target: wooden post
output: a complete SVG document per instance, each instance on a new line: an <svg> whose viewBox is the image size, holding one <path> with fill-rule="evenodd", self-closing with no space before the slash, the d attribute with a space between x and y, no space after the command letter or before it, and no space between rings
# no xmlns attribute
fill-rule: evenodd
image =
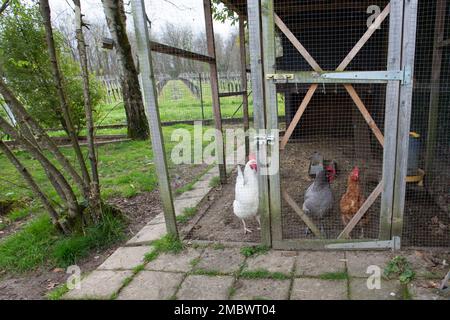
<svg viewBox="0 0 450 320"><path fill-rule="evenodd" d="M278 168L269 175L270 209L272 220L277 226L273 231L273 237L281 240L282 236L281 197L280 187L281 187L279 170L280 156L279 152L278 111L276 85L270 80L265 79L264 88L266 120L267 120L266 127L268 134L271 130L275 133L274 140L275 144L270 149L268 155L271 163L278 163ZM275 44L274 0L261 0L261 7L262 43L263 54L264 74L271 74L275 73L275 59L276 55Z"/></svg>
<svg viewBox="0 0 450 320"><path fill-rule="evenodd" d="M204 112L203 93L202 78L202 77L201 73L199 73L199 83L200 97L201 109L202 117L202 121L206 120L205 119Z"/></svg>
<svg viewBox="0 0 450 320"><path fill-rule="evenodd" d="M439 46L444 41L446 10L446 0L437 0L435 22L432 65L430 99L429 106L428 121L427 138L425 162L425 171L427 174L431 170L434 159L436 146L439 103L440 85L440 81L442 61L442 55L443 47Z"/></svg>
<svg viewBox="0 0 450 320"><path fill-rule="evenodd" d="M172 195L168 173L167 164L159 114L156 87L152 64L149 36L145 9L144 0L133 0L132 3L135 31L139 58L140 68L141 88L143 93L144 103L147 118L149 123L153 153L154 155L161 199L165 217L167 232L178 237L178 233Z"/></svg>
<svg viewBox="0 0 450 320"><path fill-rule="evenodd" d="M390 81L387 85L386 94L385 119L383 165L383 188L381 202L379 236L379 240L387 240L391 239L391 227L392 219L393 199L394 181L396 164L398 111L399 107L400 83L397 81ZM401 66L402 36L403 8L403 0L391 0L391 5L388 55L387 70L400 70Z"/></svg>
<svg viewBox="0 0 450 320"><path fill-rule="evenodd" d="M411 81L402 84L400 88L400 102L398 120L397 153L394 192L392 231L392 236L402 236L403 217L405 203L407 164L408 156L411 108L413 88L413 77L416 37L417 15L417 0L407 0L404 4L403 34L402 69L411 73Z"/></svg>
<svg viewBox="0 0 450 320"><path fill-rule="evenodd" d="M210 79L215 126L216 132L216 156L218 164L220 180L223 185L227 182L225 156L225 150L223 140L222 122L220 104L217 68L216 60L210 63ZM203 0L204 8L205 23L207 43L208 53L209 57L216 58L215 49L214 33L211 8L211 0Z"/></svg>
<svg viewBox="0 0 450 320"><path fill-rule="evenodd" d="M245 27L244 23L245 21L243 15L239 15L239 27L240 47L241 69L241 91L245 93L242 94L243 102L242 101L243 111L243 123L245 135L245 158L247 162L249 153L249 138L248 134L249 126L248 98L247 89L247 68L246 59L245 36Z"/></svg>
<svg viewBox="0 0 450 320"><path fill-rule="evenodd" d="M254 126L257 133L266 128L265 122L264 99L264 80L263 60L261 42L261 21L259 0L249 0L247 6L248 12L249 46L251 68L253 103ZM267 176L258 174L259 198L259 206L258 210L261 217L261 233L262 243L268 246L272 245L271 236L271 219L269 203L269 190ZM266 146L257 144L257 156L258 166L261 167L261 164L267 163L267 153ZM281 241L281 220L279 220L277 231Z"/></svg>

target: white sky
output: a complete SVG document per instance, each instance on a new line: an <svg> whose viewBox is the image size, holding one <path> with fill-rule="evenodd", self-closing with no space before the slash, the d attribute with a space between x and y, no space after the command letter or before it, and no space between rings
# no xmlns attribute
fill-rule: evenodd
<svg viewBox="0 0 450 320"><path fill-rule="evenodd" d="M204 31L203 4L203 0L145 0L147 14L152 22L152 32L157 33L167 21L175 25L187 25L191 26L194 32L198 30L200 32ZM91 22L98 20L105 20L101 0L82 0L82 10L85 17L86 21ZM50 0L53 20L58 19L60 14L66 12L71 12L69 5L73 7L72 0ZM228 23L223 24L218 22L214 22L214 27L215 31L223 36L223 38L227 38L231 31L235 28Z"/></svg>

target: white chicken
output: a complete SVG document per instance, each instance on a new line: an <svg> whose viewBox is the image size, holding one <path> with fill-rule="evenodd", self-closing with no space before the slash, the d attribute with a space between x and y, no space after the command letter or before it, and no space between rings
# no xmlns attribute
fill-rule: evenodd
<svg viewBox="0 0 450 320"><path fill-rule="evenodd" d="M243 173L240 166L238 166L238 175L236 180L235 193L235 199L233 203L233 210L235 215L242 220L244 227L244 234L252 231L246 226L245 219L255 217L260 226L260 217L257 215L258 211L259 197L257 175L257 163L254 155L250 155L249 160L245 166Z"/></svg>

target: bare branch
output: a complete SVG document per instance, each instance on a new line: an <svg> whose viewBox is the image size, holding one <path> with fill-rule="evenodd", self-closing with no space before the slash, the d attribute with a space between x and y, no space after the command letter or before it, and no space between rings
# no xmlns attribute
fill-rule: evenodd
<svg viewBox="0 0 450 320"><path fill-rule="evenodd" d="M7 9L10 3L10 0L5 0L1 6L0 7L0 15Z"/></svg>

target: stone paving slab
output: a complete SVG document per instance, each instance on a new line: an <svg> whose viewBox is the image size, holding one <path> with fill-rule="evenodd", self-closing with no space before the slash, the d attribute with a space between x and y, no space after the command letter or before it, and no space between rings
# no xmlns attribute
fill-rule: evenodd
<svg viewBox="0 0 450 320"><path fill-rule="evenodd" d="M178 199L174 201L174 208L176 216L178 216L184 214L184 209L189 208L196 207L200 202L203 199L204 195L199 197L182 199L178 200Z"/></svg>
<svg viewBox="0 0 450 320"><path fill-rule="evenodd" d="M367 277L370 275L366 273L368 267L372 265L378 266L382 273L387 263L393 258L392 253L388 252L378 252L358 251L353 252L346 252L347 268L348 272L351 277Z"/></svg>
<svg viewBox="0 0 450 320"><path fill-rule="evenodd" d="M234 280L233 276L214 276L212 277L200 275L189 275L183 282L180 289L176 295L178 300L224 300L228 298L229 292Z"/></svg>
<svg viewBox="0 0 450 320"><path fill-rule="evenodd" d="M147 227L149 225L154 225L161 224L165 223L165 217L163 212L160 213L154 217L151 221L147 223Z"/></svg>
<svg viewBox="0 0 450 320"><path fill-rule="evenodd" d="M296 268L295 275L317 276L328 273L332 273L345 272L345 262L344 260L345 256L343 252L321 251L300 251L296 260Z"/></svg>
<svg viewBox="0 0 450 320"><path fill-rule="evenodd" d="M142 271L122 290L117 298L119 300L161 300L168 299L174 296L179 285L184 278L184 274L180 273L174 273L150 271Z"/></svg>
<svg viewBox="0 0 450 320"><path fill-rule="evenodd" d="M196 269L199 269L209 271L216 271L222 273L232 273L238 270L245 259L241 253L239 248L230 248L218 249L206 248L202 255L199 263L197 264Z"/></svg>
<svg viewBox="0 0 450 320"><path fill-rule="evenodd" d="M350 281L350 298L353 300L398 300L403 299L402 292L400 284L398 280L389 280L381 279L380 289L374 289L370 290L367 286L367 279L363 278L351 278Z"/></svg>
<svg viewBox="0 0 450 320"><path fill-rule="evenodd" d="M185 192L180 195L175 199L180 200L195 198L203 197L209 192L211 188L210 187L198 186L197 187L194 183L193 189ZM209 184L209 179L208 181L208 186Z"/></svg>
<svg viewBox="0 0 450 320"><path fill-rule="evenodd" d="M289 298L290 280L283 280L261 279L241 279L236 282L234 286L236 290L232 297L233 300L285 300Z"/></svg>
<svg viewBox="0 0 450 320"><path fill-rule="evenodd" d="M347 300L347 280L325 280L309 278L295 278L294 281L291 293L290 300Z"/></svg>
<svg viewBox="0 0 450 320"><path fill-rule="evenodd" d="M292 251L276 251L272 250L267 253L248 258L246 262L246 266L245 270L258 270L262 269L271 272L278 272L283 273L288 275L292 272L296 258L296 252Z"/></svg>
<svg viewBox="0 0 450 320"><path fill-rule="evenodd" d="M132 245L144 244L149 243L155 240L159 239L164 235L166 234L166 228L165 223L160 223L162 224L151 225L147 225L136 234L132 239L127 242L127 244L134 244Z"/></svg>
<svg viewBox="0 0 450 320"><path fill-rule="evenodd" d="M131 270L144 262L144 255L150 251L150 247L146 246L139 246L137 247L120 247L106 260L98 267L99 270L103 270L126 269Z"/></svg>
<svg viewBox="0 0 450 320"><path fill-rule="evenodd" d="M123 283L126 278L132 276L132 271L104 271L96 270L91 273L85 278L81 282L81 289L74 289L67 293L64 297L66 299L110 299L112 295L118 291L121 287Z"/></svg>
<svg viewBox="0 0 450 320"><path fill-rule="evenodd" d="M161 254L156 260L152 261L145 266L145 269L150 270L164 271L181 272L189 272L192 268L192 262L196 259L200 257L202 250L192 249L194 248L189 248L178 254L171 254L167 253Z"/></svg>

